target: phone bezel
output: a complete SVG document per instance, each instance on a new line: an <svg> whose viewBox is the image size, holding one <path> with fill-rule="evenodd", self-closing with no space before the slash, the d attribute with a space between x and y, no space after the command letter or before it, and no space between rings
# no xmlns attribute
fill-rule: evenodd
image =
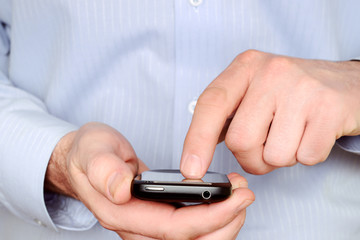
<svg viewBox="0 0 360 240"><path fill-rule="evenodd" d="M141 180L134 178L131 189L132 195L139 199L163 202L200 202L198 203L207 202L216 202L223 201L231 195L232 190L230 181L227 178L225 174L210 172L213 174L220 174L226 177L227 182L218 182L214 183L210 182L172 182L155 180ZM164 172L169 173L169 171L179 175L180 171L178 170L151 170L149 171ZM210 194L209 197L204 196L204 194ZM160 192L158 188L162 188L165 190L160 190ZM153 189L158 189L158 190L151 190Z"/></svg>

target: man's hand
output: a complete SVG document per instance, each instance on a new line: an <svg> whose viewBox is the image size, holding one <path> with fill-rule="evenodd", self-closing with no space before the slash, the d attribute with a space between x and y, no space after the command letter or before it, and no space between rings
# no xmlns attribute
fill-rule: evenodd
<svg viewBox="0 0 360 240"><path fill-rule="evenodd" d="M227 69L216 78L204 91L199 98L194 112L193 119L185 140L181 165L182 174L189 178L199 178L203 176L210 165L216 145L227 122L232 121L225 131L225 143L233 153L244 170L256 174L264 174L276 168L281 167L291 166L299 162L306 165L313 165L325 160L333 147L335 140L345 135L360 135L360 64L356 62L335 62L315 60L308 60L281 56L250 50L237 56Z"/></svg>
<svg viewBox="0 0 360 240"><path fill-rule="evenodd" d="M102 226L115 232L125 239L234 239L244 223L245 217L245 208L254 201L254 195L247 187L246 179L235 173L228 175L233 187L233 193L230 198L220 203L208 204L180 208L178 209L169 204L138 200L131 197L130 187L133 177L147 168L137 157L129 142L116 130L106 125L98 123L88 123L75 132L70 133L62 138L55 148L47 170L45 185L46 189L71 196L80 200L91 210Z"/></svg>

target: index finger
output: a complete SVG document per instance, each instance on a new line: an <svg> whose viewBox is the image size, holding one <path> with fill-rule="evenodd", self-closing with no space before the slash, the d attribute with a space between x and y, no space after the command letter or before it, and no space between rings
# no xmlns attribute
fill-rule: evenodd
<svg viewBox="0 0 360 240"><path fill-rule="evenodd" d="M231 63L229 67L216 78L203 92L198 99L194 112L193 118L184 142L183 151L180 168L183 175L187 178L199 178L203 177L209 167L220 135L226 121L238 107L249 85L249 76L248 65L244 60L243 56L239 56Z"/></svg>

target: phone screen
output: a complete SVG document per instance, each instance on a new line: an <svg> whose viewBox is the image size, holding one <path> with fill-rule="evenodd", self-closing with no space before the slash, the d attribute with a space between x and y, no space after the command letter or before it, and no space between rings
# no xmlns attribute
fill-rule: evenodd
<svg viewBox="0 0 360 240"><path fill-rule="evenodd" d="M146 181L150 181L154 183L158 182L179 183L183 183L190 184L192 183L197 184L201 183L205 184L210 183L228 183L229 181L226 175L213 172L207 172L205 176L201 179L196 180L192 179L188 179L184 178L184 177L179 170L162 170L160 171L154 170L150 171L143 172L140 176L139 174L139 180Z"/></svg>

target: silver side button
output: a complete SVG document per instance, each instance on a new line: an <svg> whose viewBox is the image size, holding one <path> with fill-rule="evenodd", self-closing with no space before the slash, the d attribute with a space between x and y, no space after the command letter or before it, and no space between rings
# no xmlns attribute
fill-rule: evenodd
<svg viewBox="0 0 360 240"><path fill-rule="evenodd" d="M145 187L145 190L152 191L164 191L164 188L162 187Z"/></svg>

